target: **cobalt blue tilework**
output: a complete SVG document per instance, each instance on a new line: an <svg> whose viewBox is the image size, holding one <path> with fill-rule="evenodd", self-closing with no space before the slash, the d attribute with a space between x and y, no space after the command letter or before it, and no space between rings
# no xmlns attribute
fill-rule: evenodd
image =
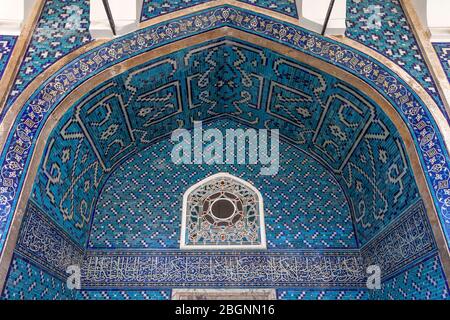
<svg viewBox="0 0 450 320"><path fill-rule="evenodd" d="M87 232L90 222L95 197L98 193L103 171L79 124L71 120L73 115L69 113L64 116L61 122L54 131L55 133L48 141L39 171L38 178L33 189L31 197L40 208L72 237L77 244L84 247L87 239Z"/></svg>
<svg viewBox="0 0 450 320"><path fill-rule="evenodd" d="M14 251L29 261L45 270L50 271L55 275L63 279L67 277L66 268L72 265L81 265L84 253L84 249L74 243L63 229L54 223L48 215L32 201L30 201L23 219L18 240Z"/></svg>
<svg viewBox="0 0 450 320"><path fill-rule="evenodd" d="M12 104L19 95L37 75L41 73L58 60L72 51L91 41L89 30L89 0L46 0L42 13L37 26L33 33L32 38L7 102L8 107ZM0 118L3 119L4 111Z"/></svg>
<svg viewBox="0 0 450 320"><path fill-rule="evenodd" d="M0 35L0 80L2 77L5 69L11 55L17 39L17 37L15 36Z"/></svg>
<svg viewBox="0 0 450 320"><path fill-rule="evenodd" d="M151 0L143 0L143 6L141 16L141 21L145 21L159 16L179 10L194 6L199 4L208 2L210 0L155 0L157 1Z"/></svg>
<svg viewBox="0 0 450 320"><path fill-rule="evenodd" d="M118 291L110 290L102 291L86 290L82 290L77 292L76 299L79 300L171 300L171 290L155 290L133 291L124 291L116 290Z"/></svg>
<svg viewBox="0 0 450 320"><path fill-rule="evenodd" d="M259 288L362 288L365 283L365 273L357 250L348 251L342 250L321 250L319 254L316 250L281 250L259 251L245 250L224 252L215 250L204 251L172 250L88 250L81 270L82 276L82 288L87 289L107 290L112 288L125 290L129 288L137 289L156 288Z"/></svg>
<svg viewBox="0 0 450 320"><path fill-rule="evenodd" d="M45 213L35 214L33 208L31 216L27 211L25 223L27 227L22 227L20 239L15 250L38 266L55 274L60 274L61 279L65 279L65 273L58 268L68 263L81 265L83 290L115 290L126 291L131 288L147 291L148 288L161 289L176 287L196 287L229 288L243 287L258 288L288 287L285 298L313 298L330 299L334 297L326 292L334 287L335 299L350 298L350 293L355 292L355 298L364 298L356 293L365 285L365 272L359 250L342 249L338 250L295 250L272 250L260 252L249 251L207 252L189 252L182 250L86 250L83 262L72 260L70 252L76 251L64 232L53 227L51 221L44 217ZM395 226L387 231L386 241L371 240L373 249L368 251L370 255L375 257L375 263L380 264L379 258L396 264L397 271L407 269L410 261L417 258L419 252L425 257L428 253L423 251L425 239L430 236L424 234L413 211L405 219L407 221L406 234ZM394 271L385 261L381 265L384 274L390 270ZM311 297L302 291L315 292ZM389 242L386 253L383 242ZM403 228L404 220L397 224ZM367 257L367 249L361 254ZM420 284L426 285L425 278ZM419 228L409 228L415 224ZM51 232L46 231L53 228Z"/></svg>
<svg viewBox="0 0 450 320"><path fill-rule="evenodd" d="M450 294L447 282L444 275L439 257L435 255L419 263L407 270L387 280L382 281L382 286L381 290L374 290L370 291L371 299L392 300L446 300L450 299Z"/></svg>
<svg viewBox="0 0 450 320"><path fill-rule="evenodd" d="M144 0L141 16L141 21L145 21L162 15L204 3L208 2L210 0ZM240 1L271 10L293 17L298 17L297 8L294 0L238 0Z"/></svg>
<svg viewBox="0 0 450 320"><path fill-rule="evenodd" d="M268 248L286 249L333 248L355 248L356 244L349 205L342 189L334 176L324 167L304 153L284 142L280 143L280 168L276 176L260 176L261 165L196 165L174 164L171 159L171 152L174 145L169 139L153 145L145 151L140 152L119 166L108 179L100 194L95 210L88 248L179 248L181 225L182 196L189 187L209 176L221 172L226 172L250 182L262 193L264 201L267 244ZM219 129L225 136L225 130L240 127L236 122L227 120L218 120L203 128Z"/></svg>
<svg viewBox="0 0 450 320"><path fill-rule="evenodd" d="M437 251L437 248L431 226L423 202L419 201L406 210L402 215L388 226L383 229L382 232L361 248L361 253L365 266L377 265L381 268L383 278L388 278L402 269L403 269L421 257L429 255Z"/></svg>
<svg viewBox="0 0 450 320"><path fill-rule="evenodd" d="M79 244L84 245L96 197L105 174L124 158L145 147L183 124L187 128L192 127L192 119L205 120L226 114L251 127L279 129L282 137L328 165L348 191L350 211L354 213L357 234L360 244L364 244L420 197L399 135L391 122L370 100L337 79L303 64L289 60L269 50L225 38L182 50L165 57L134 68L97 87L77 103L74 111L68 112L49 140L32 198L62 226L67 225L67 230ZM336 232L335 236L344 242L336 246L349 246L353 236L345 231L346 241ZM344 230L342 223L337 223L336 228ZM305 230L294 230L296 237ZM274 72L268 73L267 66L272 66ZM321 223L320 230L330 232ZM303 102L302 107L298 107L297 101ZM332 243L322 243L328 248ZM192 179L191 185L199 180ZM173 223L170 217L167 224Z"/></svg>
<svg viewBox="0 0 450 320"><path fill-rule="evenodd" d="M15 255L10 266L9 275L2 294L2 299L11 300L73 300L76 295L76 291L69 290L65 282L28 262L19 256Z"/></svg>
<svg viewBox="0 0 450 320"><path fill-rule="evenodd" d="M295 0L239 0L239 1L247 3L254 5L271 10L287 15L293 17L298 18L298 14L296 5Z"/></svg>
<svg viewBox="0 0 450 320"><path fill-rule="evenodd" d="M450 82L450 43L433 43L433 45L438 55L439 59L440 60L444 70L446 73L448 79Z"/></svg>
<svg viewBox="0 0 450 320"><path fill-rule="evenodd" d="M51 78L35 95L25 107L10 134L2 156L2 181L0 211L2 238L2 247L11 219L26 170L28 157L33 149L32 144L50 112L61 99L73 88L88 77L119 60L125 56L129 57L186 35L190 35L224 25L234 26L268 38L277 40L314 56L325 59L360 77L376 88L392 103L409 127L417 145L421 144L418 150L438 211L442 224L447 227L449 223L448 186L448 168L447 153L440 143L440 135L426 108L400 79L396 79L391 72L371 59L329 39L325 39L292 26L270 23L271 29L265 28L271 20L236 8L222 7L212 11L208 11L189 17L178 19L176 25L182 27L165 29L160 26L147 28L139 33L113 41L115 50L105 50L106 46L93 50ZM57 81L62 76L65 80L64 84ZM342 135L337 130L333 130L338 137ZM132 40L134 46L129 45Z"/></svg>
<svg viewBox="0 0 450 320"><path fill-rule="evenodd" d="M346 36L363 44L377 51L402 67L422 85L433 98L441 109L444 115L448 118L441 99L437 91L435 83L423 57L416 39L413 33L402 8L399 0L347 0L347 25ZM376 24L376 19L377 15L380 19L380 25Z"/></svg>
<svg viewBox="0 0 450 320"><path fill-rule="evenodd" d="M366 300L369 298L369 294L367 290L338 290L334 291L324 290L309 290L287 289L277 289L277 299L280 300Z"/></svg>

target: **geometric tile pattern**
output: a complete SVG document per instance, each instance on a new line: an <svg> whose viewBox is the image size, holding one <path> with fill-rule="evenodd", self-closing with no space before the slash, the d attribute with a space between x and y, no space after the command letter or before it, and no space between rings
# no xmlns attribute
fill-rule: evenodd
<svg viewBox="0 0 450 320"><path fill-rule="evenodd" d="M329 250L322 247L319 255L316 248L305 250L279 250L279 248L269 248L268 252L235 251L221 252L187 252L183 250L136 250L113 248L109 250L86 250L83 258L80 258L80 250L73 246L68 236L53 226L45 214L38 211L31 202L24 221L26 228L22 227L20 239L15 249L16 253L62 279L66 278L65 267L75 264L82 266L82 287L99 289L146 288L195 287L199 286L218 287L295 287L308 288L326 285L327 288L360 288L364 286L364 275L363 266L377 264L383 269L383 279L396 273L420 258L436 251L429 229L421 226L422 212L416 213L417 209L423 208L422 204L416 205L414 209L406 212L396 224L406 231L399 231L397 226L389 227L381 240L376 237L362 251L345 248ZM230 270L242 270L247 270L243 279L229 274ZM192 266L201 265L201 271ZM317 265L322 266L319 272ZM46 231L53 228L51 232Z"/></svg>
<svg viewBox="0 0 450 320"><path fill-rule="evenodd" d="M267 252L253 253L248 251L207 253L203 252L186 252L178 250L139 251L133 250L122 251L118 249L105 251L88 250L82 264L83 288L119 289L125 287L142 288L195 287L199 286L218 287L274 287L315 287L324 280L327 288L338 287L363 287L364 278L363 265L375 264L380 265L383 271L383 278L388 277L411 264L422 256L426 256L435 249L434 245L429 246L430 231L420 225L420 219L427 219L423 212L415 213L424 206L420 203L409 210L385 232L382 239L375 238L362 250L363 259L371 258L363 263L359 251L350 251L345 248L331 251L322 250L320 256L315 249L306 251L291 250L288 252L274 248ZM30 205L31 211L26 213L24 223L27 227L22 229L20 239L15 251L37 265L64 280L66 263L80 265L82 263L64 255L74 250L67 236L58 231L46 232L51 224L42 212L38 214L37 209ZM244 279L228 278L229 269L244 268L248 270ZM274 282L273 277L278 271L284 276ZM201 261L200 265L211 267L206 268L202 267L201 272L193 267ZM405 224L407 231L399 231L398 226L402 228ZM122 276L122 269L127 270L128 276ZM313 266L322 265L320 272ZM232 123L224 122L230 127L236 127ZM296 272L297 268L302 270L301 276ZM347 295L340 294L336 298L343 298ZM56 240L61 244L52 245ZM322 293L317 298L325 298ZM272 277L266 278L267 273Z"/></svg>
<svg viewBox="0 0 450 320"><path fill-rule="evenodd" d="M399 65L418 81L433 98L442 111L444 115L448 117L444 109L442 101L437 91L435 83L426 64L414 35L408 22L399 0L347 0L347 25L346 36L363 44L373 49ZM380 17L381 24L377 24L377 16Z"/></svg>
<svg viewBox="0 0 450 320"><path fill-rule="evenodd" d="M380 300L450 300L450 291L442 269L439 257L435 255L407 270L399 274L388 280L382 281L382 286L381 290L371 290L371 299Z"/></svg>
<svg viewBox="0 0 450 320"><path fill-rule="evenodd" d="M41 73L58 60L79 47L91 41L89 30L89 0L46 0L44 7L37 26L32 35L30 43L9 97L7 105L10 106L19 95L37 75ZM4 116L4 112L0 117L1 120Z"/></svg>
<svg viewBox="0 0 450 320"><path fill-rule="evenodd" d="M433 45L438 55L440 61L449 81L450 81L450 43L446 42L448 43L433 43Z"/></svg>
<svg viewBox="0 0 450 320"><path fill-rule="evenodd" d="M171 300L171 290L156 290L134 291L115 291L117 290L105 291L82 290L76 293L76 300Z"/></svg>
<svg viewBox="0 0 450 320"><path fill-rule="evenodd" d="M267 235L267 244L269 248L287 249L300 248L355 248L356 244L348 203L341 188L335 178L321 165L297 149L284 142L280 142L280 169L275 177L259 175L261 165L196 165L174 164L171 160L172 142L166 140L157 143L127 160L114 171L103 187L96 205L88 248L179 248L182 199L184 192L195 183L218 172L227 172L252 183L262 194L264 201L264 212ZM224 135L227 128L236 128L236 122L229 120L218 120L203 128L218 128Z"/></svg>
<svg viewBox="0 0 450 320"><path fill-rule="evenodd" d="M69 290L65 282L28 262L19 256L15 255L10 266L9 274L7 282L1 296L2 299L13 300L73 300L75 297L76 291Z"/></svg>
<svg viewBox="0 0 450 320"><path fill-rule="evenodd" d="M376 111L376 106L349 86L326 74L303 64L289 60L271 51L240 42L219 39L205 44L185 49L158 60L146 63L112 79L93 90L95 94L77 104L75 115L67 114L50 139L33 195L38 205L48 212L60 226L68 225L67 229L79 244L84 245L95 198L106 172L121 160L182 125L192 127L192 119L205 120L222 115L227 115L253 127L278 128L282 137L328 164L336 174L342 174L341 184L347 188L351 207L355 214L356 228L361 244L369 240L393 219L406 209L407 205L416 201L419 196L398 132L384 113ZM353 236L345 240L338 234L334 236L346 244L322 243L324 247L347 246ZM304 245L317 246L317 242L302 239ZM331 232L321 221L320 231ZM194 177L186 181L187 185L195 183ZM272 66L273 72L268 74L266 66ZM304 233L302 226L293 233ZM292 243L284 242L286 246L295 247ZM153 108L161 101L160 107Z"/></svg>
<svg viewBox="0 0 450 320"><path fill-rule="evenodd" d="M1 79L7 64L11 55L17 39L17 37L15 36L0 35L0 79Z"/></svg>
<svg viewBox="0 0 450 320"><path fill-rule="evenodd" d="M210 0L144 0L141 17L141 21L145 21L165 14L174 12L183 9L207 2ZM239 1L271 10L293 17L298 18L297 8L294 0L239 0Z"/></svg>
<svg viewBox="0 0 450 320"><path fill-rule="evenodd" d="M418 110L413 111L415 112L419 112L420 115L422 115L422 107L420 104L415 106L417 106ZM424 158L425 163L431 159L426 156L426 155L422 154L423 160ZM425 117L424 121L429 124L429 119L427 118L427 114L424 114ZM436 136L429 138L431 137L427 136L428 142L432 141L436 141L432 139ZM412 98L411 105L414 106L415 102L414 98ZM7 179L9 180L5 180L8 184L11 180L15 180L13 179ZM447 169L445 161L443 165L445 169ZM442 198L438 198L440 204L442 202ZM411 108L407 108L408 112L413 112L411 111L410 111L412 107ZM33 132L29 134L31 135L29 136L33 137L34 132ZM445 186L441 186L444 191L446 190ZM416 134L416 127L414 127L414 134ZM438 152L438 154L442 151L440 150L433 150ZM435 178L432 176L431 178L433 179L433 183L435 183L434 180ZM9 197L7 200L7 204L9 204ZM19 161L21 164L20 159L16 161ZM337 63L341 64L341 61ZM436 176L436 180L439 179ZM430 129L433 130L432 126ZM420 137L418 140L421 141ZM2 209L5 208L3 205ZM397 101L396 99L396 103L398 103ZM398 104L399 106L402 104ZM3 231L3 227L2 225L2 229ZM384 72L383 69L382 72ZM419 124L418 127L420 127ZM438 169L437 166L436 169ZM366 62L365 60L364 63ZM432 153L435 154L437 153ZM19 176L20 178L20 173Z"/></svg>
<svg viewBox="0 0 450 320"><path fill-rule="evenodd" d="M239 0L239 1L247 3L267 9L275 11L295 18L298 18L298 16L296 4L296 0Z"/></svg>
<svg viewBox="0 0 450 320"><path fill-rule="evenodd" d="M325 290L321 291L317 290L308 290L286 289L277 289L277 300L368 300L369 296L368 291L364 290L355 290L329 291Z"/></svg>
<svg viewBox="0 0 450 320"><path fill-rule="evenodd" d="M182 36L200 32L223 25L233 25L252 33L259 34L271 39L276 39L314 56L326 59L362 78L380 90L383 95L392 101L395 107L408 125L417 143L427 150L419 150L428 177L432 186L431 190L437 202L440 218L444 226L450 225L448 199L448 164L443 156L445 152L439 141L439 134L432 119L419 99L411 93L402 81L391 76L391 71L369 58L361 55L346 47L293 26L287 26L281 23L271 24L269 29L265 28L270 19L253 13L225 6L187 17L177 19L177 24L180 28L168 29L168 34L160 32L161 28L148 27L139 34L134 34L111 41L114 45L124 49L118 56L116 51L104 51L104 47L94 49L89 53L77 59L75 63L60 72L67 76L64 85L59 83L55 74L24 107L29 109L16 122L26 126L27 137L16 125L10 134L8 142L2 155L2 171L9 176L2 180L0 191L4 200L0 204L0 225L2 245L5 237L22 183L24 162L30 154L32 144L49 112L62 97L66 96L69 89L75 87L79 82L97 69L110 65L125 55L130 56L176 39ZM102 59L95 56L100 49L102 53ZM30 106L34 104L41 106L39 110ZM78 77L71 77L76 68ZM134 41L135 46L128 46L129 41ZM165 26L170 26L172 22L164 22ZM53 87L59 90L44 91ZM391 81L396 81L396 86L390 85Z"/></svg>
<svg viewBox="0 0 450 320"><path fill-rule="evenodd" d="M419 201L406 210L399 219L394 221L379 234L363 247L361 249L361 253L365 266L373 265L377 265L381 268L383 280L387 278L416 260L437 250L432 231L423 202Z"/></svg>

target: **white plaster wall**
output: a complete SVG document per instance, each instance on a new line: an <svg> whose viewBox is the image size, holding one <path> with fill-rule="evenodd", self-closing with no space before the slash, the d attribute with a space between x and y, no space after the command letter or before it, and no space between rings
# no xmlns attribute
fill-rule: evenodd
<svg viewBox="0 0 450 320"><path fill-rule="evenodd" d="M109 0L109 4L116 28L117 36L123 35L136 30L140 20L143 0ZM90 0L90 33L93 38L110 38L114 36L109 23L108 19L102 0Z"/></svg>
<svg viewBox="0 0 450 320"><path fill-rule="evenodd" d="M419 17L424 25L429 29L431 37L431 41L436 42L450 42L450 0L411 0Z"/></svg>
<svg viewBox="0 0 450 320"><path fill-rule="evenodd" d="M35 0L0 0L0 34L5 35L19 35L25 19L30 13L35 2Z"/></svg>

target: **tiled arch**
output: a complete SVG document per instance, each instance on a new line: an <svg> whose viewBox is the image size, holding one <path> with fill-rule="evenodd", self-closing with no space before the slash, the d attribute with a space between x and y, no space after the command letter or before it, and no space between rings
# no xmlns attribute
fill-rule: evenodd
<svg viewBox="0 0 450 320"><path fill-rule="evenodd" d="M388 105L387 100L393 105L404 119L409 120L408 127L421 151L419 155L426 172L426 176L431 186L430 188L445 231L448 201L445 195L448 167L448 155L442 138L432 117L417 95L389 71L371 59L333 41L325 39L294 26L272 21L268 18L234 8L221 7L199 13L182 19L186 24L178 22L170 28L159 26L150 27L132 35L117 40L89 52L67 66L44 84L40 92L36 92L23 109L14 126L13 132L8 139L7 150L3 150L2 161L2 175L9 174L8 178L2 180L4 187L3 192L7 194L2 205L5 214L1 225L4 229L2 236L2 248L12 217L12 213L17 203L19 193L23 191L21 186L34 148L33 143L54 108L64 99L68 99L67 94L96 72L100 75L99 80L113 70L102 72L115 64L122 62L125 56L137 55L160 45L180 39L190 34L205 34L208 30L223 26L225 34L233 33L229 27L248 32L265 37L264 41L278 41L314 57L317 64L321 64L321 60L332 62L348 72L362 79L361 86L365 82L378 89L384 98L378 96L381 105ZM397 123L404 128L399 131L406 133L406 125ZM154 46L148 44L145 39L154 42ZM415 170L421 171L417 161ZM72 72L78 66L78 74ZM409 145L411 155L414 146ZM441 177L436 171L444 173ZM440 158L440 165L435 164ZM290 49L283 48L287 53ZM366 84L368 90L372 89Z"/></svg>

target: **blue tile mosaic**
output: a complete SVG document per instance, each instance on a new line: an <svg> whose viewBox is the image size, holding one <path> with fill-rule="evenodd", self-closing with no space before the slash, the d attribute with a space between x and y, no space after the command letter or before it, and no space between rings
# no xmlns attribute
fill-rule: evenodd
<svg viewBox="0 0 450 320"><path fill-rule="evenodd" d="M440 61L449 81L450 81L450 43L433 43L433 45L438 55Z"/></svg>
<svg viewBox="0 0 450 320"><path fill-rule="evenodd" d="M13 259L10 267L8 279L5 285L1 298L8 300L73 300L76 296L76 291L70 290L66 287L66 282L57 277L46 272L30 263L16 254Z"/></svg>
<svg viewBox="0 0 450 320"><path fill-rule="evenodd" d="M41 268L48 271L62 279L67 278L66 269L72 265L81 265L83 260L84 252L84 248L79 247L71 240L69 235L66 233L49 218L49 216L32 201L30 201L22 223L19 237L14 251Z"/></svg>
<svg viewBox="0 0 450 320"><path fill-rule="evenodd" d="M59 134L49 140L42 163L39 175L39 180L34 188L32 196L38 206L45 210L49 216L71 236L75 242L84 247L87 239L87 233L93 208L93 199L98 192L103 171L79 125L71 120L72 114L66 114L63 120L64 124L58 127Z"/></svg>
<svg viewBox="0 0 450 320"><path fill-rule="evenodd" d="M426 173L430 177L430 181L436 188L431 190L435 198L444 226L446 222L445 217L448 209L445 205L446 193L448 186L445 176L440 175L448 170L446 155L439 143L439 134L434 127L433 122L427 112L414 95L412 95L400 80L395 79L398 86L393 90L386 78L390 73L366 57L359 56L347 48L343 47L336 43L331 44L342 51L331 50L333 54L331 59L329 45L324 51L325 42L329 41L310 35L301 34L302 30L289 27L283 31L277 30L276 34L281 36L273 37L318 56L325 56L337 64L362 77L375 86L388 98L405 118L416 138L416 143L421 143L420 150ZM41 106L39 110L29 108L20 128L19 133L14 141L8 140L11 147L7 157L3 154L2 158L3 164L2 169L7 178L2 178L2 183L4 187L1 191L4 200L0 205L3 213L2 218L9 218L8 213L13 210L16 192L20 190L21 182L20 178L23 173L24 162L30 150L29 140L34 139L38 126L46 118L41 114L50 110L53 106L65 93L69 86L79 82L83 77L72 78L68 76L66 84L60 86L50 80L48 86L61 89L48 94L40 103L36 102L33 106ZM223 8L208 17L226 21L231 25L235 24L244 29L246 28L238 14L252 14L236 9ZM109 59L106 52L101 60L92 60L83 56L80 61L90 61L90 65L77 62L71 67L79 67L84 76L92 74L91 66L95 66L96 70L101 70L100 66L118 58ZM250 29L255 33L262 18L256 17L256 21ZM7 220L3 220L2 231L9 225ZM272 31L261 32L271 39ZM293 31L291 40L286 39L285 35ZM129 49L135 52L144 49L140 47ZM158 35L158 41L165 37L166 33ZM147 46L150 42L141 42L140 46ZM121 45L120 41L126 41L126 39L117 40L117 46ZM196 17L185 18L193 22ZM176 23L183 25L183 18ZM372 71L376 72L377 76L372 77ZM171 34L169 39L173 39L175 34ZM202 26L202 20L196 27ZM232 10L233 16L229 15ZM208 11L203 14L208 15ZM389 92L385 89L390 88ZM17 163L21 164L18 168Z"/></svg>
<svg viewBox="0 0 450 320"><path fill-rule="evenodd" d="M100 289L117 288L121 289L132 288L136 289L155 288L272 288L280 287L321 288L360 288L364 286L365 280L365 273L361 263L358 251L345 251L329 250L318 252L313 250L309 251L288 250L272 251L235 251L219 252L215 250L207 252L203 251L131 250L111 250L93 251L89 250L82 268L82 288L93 289Z"/></svg>
<svg viewBox="0 0 450 320"><path fill-rule="evenodd" d="M309 290L287 289L277 289L277 299L280 300L368 300L369 294L367 290L339 290L335 291L323 290Z"/></svg>
<svg viewBox="0 0 450 320"><path fill-rule="evenodd" d="M134 249L126 248L122 250L115 248L96 250L88 248L80 259L80 249L69 239L69 235L59 228L38 208L30 202L15 251L42 269L65 279L66 275L65 270L68 265L80 265L82 277L82 288L93 290L126 290L130 288L144 290L148 289L181 287L190 288L202 287L217 288L234 288L238 287L257 288L288 287L293 291L318 288L325 288L337 290L359 289L365 286L365 266L375 264L382 268L383 279L391 277L401 271L409 268L416 260L437 253L425 212L420 211L423 205L418 203L409 210L395 223L360 250L346 248L336 249L315 249L289 250L273 248L261 251L248 250L208 251L198 250L194 252L177 249Z"/></svg>
<svg viewBox="0 0 450 320"><path fill-rule="evenodd" d="M381 290L374 290L370 291L371 299L386 300L450 300L450 293L448 285L443 272L439 257L435 255L388 280L382 281L382 286Z"/></svg>
<svg viewBox="0 0 450 320"><path fill-rule="evenodd" d="M14 36L0 35L0 79L1 79L5 70L7 64L12 54L13 49L15 45L17 38L18 37Z"/></svg>
<svg viewBox="0 0 450 320"><path fill-rule="evenodd" d="M280 142L280 167L277 176L264 176L259 173L261 165L198 165L174 164L171 159L171 152L174 145L169 139L155 144L145 151L140 152L120 165L108 179L101 191L95 210L88 248L179 248L181 225L181 212L183 195L189 187L207 177L220 172L226 172L250 182L262 193L264 201L267 244L268 248L284 249L317 248L353 248L357 246L348 202L341 187L334 176L324 167L302 152L286 143ZM226 130L238 127L236 122L228 120L218 120L204 127L218 129L225 135Z"/></svg>
<svg viewBox="0 0 450 320"><path fill-rule="evenodd" d="M239 0L239 1L247 3L267 9L275 11L292 17L298 18L297 6L296 5L295 0Z"/></svg>
<svg viewBox="0 0 450 320"><path fill-rule="evenodd" d="M100 186L107 173L125 157L145 147L182 125L192 128L192 119L205 120L226 114L247 125L258 128L278 128L282 137L330 167L348 195L350 210L354 216L358 240L362 246L420 197L401 140L392 123L370 100L364 98L351 87L324 73L287 59L271 51L228 39L220 39L203 45L189 48L135 68L93 89L94 95L90 94L78 102L74 116L69 111L49 140L32 197L47 212L82 245L86 242L87 230ZM347 232L344 222L351 224L350 217L344 214L343 218L331 222L335 229L326 229L327 210L346 210L341 200L335 208L317 208L324 216L316 222L319 231L308 230L306 219L304 227L292 228L294 239L309 233L307 239L302 237L303 246L317 246L319 242L310 240L317 237L324 247L352 246L353 235ZM316 185L313 189L309 186L312 198L298 190L306 200L315 198L328 203L320 194L325 186ZM192 176L183 184L186 188L219 169L215 169L197 177ZM289 190L288 183L273 180L259 183ZM166 238L169 242L176 235L170 232L159 235L156 239ZM316 234L320 233L327 237L339 239L340 243L329 242ZM118 230L123 245L127 245L125 230ZM166 222L169 227L179 221L169 217ZM268 195L280 203L286 201L278 196ZM274 71L268 75L266 65L273 66ZM142 184L124 187L142 189ZM166 145L165 152L167 162L170 149ZM165 207L165 218L173 208ZM299 99L305 103L303 107L296 106ZM111 204L114 193L106 197ZM164 105L154 108L159 101L164 101ZM296 247L290 242L285 242L286 247ZM290 178L301 183L301 177ZM168 205L173 205L173 192ZM286 168L286 180L290 171L294 170ZM198 61L207 61L206 67ZM287 235L278 232L281 239ZM249 76L252 83L246 85ZM190 169L186 167L183 172L188 173ZM305 176L311 173L300 171ZM250 172L256 172L251 168L246 168Z"/></svg>
<svg viewBox="0 0 450 320"><path fill-rule="evenodd" d="M111 290L105 291L83 290L77 292L76 300L139 300L170 300L171 296L171 290L155 290L133 291L121 291L119 290L115 291Z"/></svg>
<svg viewBox="0 0 450 320"><path fill-rule="evenodd" d="M211 1L209 0L144 0L141 17L141 21L144 21L169 13ZM239 0L239 1L271 10L293 17L298 18L297 8L294 0Z"/></svg>
<svg viewBox="0 0 450 320"><path fill-rule="evenodd" d="M347 0L347 25L346 36L363 44L373 49L393 61L404 69L420 83L433 98L441 109L444 115L448 118L441 99L437 91L435 83L426 64L414 35L408 22L399 0Z"/></svg>
<svg viewBox="0 0 450 320"><path fill-rule="evenodd" d="M91 41L89 30L89 0L46 0L42 13L36 28L33 33L30 44L24 57L16 79L7 101L7 105L10 106L24 89L34 80L37 75L41 73L58 60L74 50ZM1 121L7 109L0 116Z"/></svg>

